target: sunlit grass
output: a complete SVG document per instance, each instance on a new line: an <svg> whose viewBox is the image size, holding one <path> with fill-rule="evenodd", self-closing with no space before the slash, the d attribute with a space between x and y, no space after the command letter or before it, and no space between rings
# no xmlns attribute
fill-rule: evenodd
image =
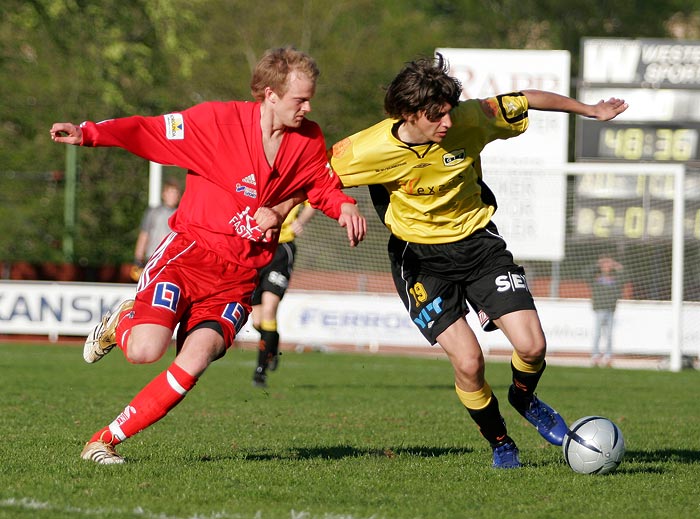
<svg viewBox="0 0 700 519"><path fill-rule="evenodd" d="M116 351L96 365L86 365L77 347L2 344L0 350L0 517L54 518L99 517L290 519L426 518L583 517L699 517L700 503L696 490L700 479L700 414L696 398L700 389L697 371L679 373L576 368L549 366L538 393L570 422L584 415L602 414L619 424L629 451L617 472L608 476L575 475L564 463L560 449L549 445L506 404L505 392L511 376L508 364L488 365L487 376L499 399L512 436L518 441L524 468L501 472L490 468L490 450L455 397L450 366L445 360L344 354L286 353L265 391L251 387L255 353L236 349L212 365L185 400L161 421L118 447L128 462L122 466L99 466L79 459L80 449L92 432L113 420L139 389L172 361L172 354L156 365L132 366Z"/></svg>

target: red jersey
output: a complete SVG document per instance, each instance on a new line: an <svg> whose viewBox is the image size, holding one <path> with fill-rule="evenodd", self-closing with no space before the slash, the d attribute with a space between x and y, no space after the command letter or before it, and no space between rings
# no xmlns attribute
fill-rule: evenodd
<svg viewBox="0 0 700 519"><path fill-rule="evenodd" d="M270 166L264 152L260 119L260 102L205 102L178 113L150 117L136 116L108 120L97 123L87 121L81 124L84 146L116 146L156 163L178 166L188 170L185 190L177 210L169 220L172 230L196 240L198 245L233 263L257 269L270 262L277 244L258 241L261 233L253 217L258 207L272 207L289 198L295 191L302 190L312 205L334 219L339 219L342 204L356 202L341 191L341 184L327 162L324 138L318 125L304 118L301 127L286 129L274 163Z"/></svg>

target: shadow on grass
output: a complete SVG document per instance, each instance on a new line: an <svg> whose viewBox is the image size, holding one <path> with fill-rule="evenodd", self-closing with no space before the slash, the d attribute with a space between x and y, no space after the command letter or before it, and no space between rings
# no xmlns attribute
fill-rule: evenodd
<svg viewBox="0 0 700 519"><path fill-rule="evenodd" d="M683 449L661 449L657 450L644 451L640 450L626 450L625 459L636 463L674 463L691 464L700 463L700 451Z"/></svg>
<svg viewBox="0 0 700 519"><path fill-rule="evenodd" d="M334 387L340 387L344 389L355 389L365 392L369 386L373 389L398 390L415 389L438 390L449 390L454 391L454 383L450 384L390 384L360 384L334 383L330 382L321 384L294 384L292 389L303 390L310 390L317 391L323 389Z"/></svg>
<svg viewBox="0 0 700 519"><path fill-rule="evenodd" d="M404 455L428 458L456 455L462 455L472 453L474 449L459 447L443 447L445 448L423 446L387 448L382 449L366 448L360 448L344 445L336 446L288 449L284 451L247 453L242 451L238 455L228 456L202 456L200 461L220 461L224 459L242 458L248 460L269 460L320 459L337 459L371 457L388 458Z"/></svg>

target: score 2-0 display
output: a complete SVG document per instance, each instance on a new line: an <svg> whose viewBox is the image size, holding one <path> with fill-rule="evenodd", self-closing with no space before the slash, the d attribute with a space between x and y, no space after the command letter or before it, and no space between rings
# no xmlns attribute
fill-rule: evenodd
<svg viewBox="0 0 700 519"><path fill-rule="evenodd" d="M620 239L636 241L643 240L668 240L672 237L674 178L669 175L650 176L646 175L624 175L612 173L598 173L576 177L573 213L573 232L575 237L581 239ZM687 239L700 241L700 194L692 188L686 191L684 230Z"/></svg>

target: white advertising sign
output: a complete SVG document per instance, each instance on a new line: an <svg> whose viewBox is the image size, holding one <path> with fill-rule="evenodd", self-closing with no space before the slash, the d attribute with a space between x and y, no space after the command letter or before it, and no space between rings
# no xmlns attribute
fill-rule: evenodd
<svg viewBox="0 0 700 519"><path fill-rule="evenodd" d="M700 40L597 38L585 38L582 43L583 81L588 84L592 83L611 85L657 87L688 87L697 88L700 84Z"/></svg>
<svg viewBox="0 0 700 519"><path fill-rule="evenodd" d="M564 255L566 190L566 177L542 176L536 167L540 165L556 165L566 163L568 150L568 114L529 110L530 127L524 134L507 140L489 143L482 153L482 159L485 183L495 192L499 206L494 221L507 241L510 249L518 260L561 260ZM526 89L541 89L569 96L570 74L570 55L568 51L439 48L435 51L443 54L450 64L450 73L461 81L463 86L463 98L481 98Z"/></svg>
<svg viewBox="0 0 700 519"><path fill-rule="evenodd" d="M121 301L135 296L135 285L121 284L42 282L24 282L2 281L0 285L0 334L32 334L53 336L64 335L87 335L104 313L115 309Z"/></svg>
<svg viewBox="0 0 700 519"><path fill-rule="evenodd" d="M430 346L412 322L398 297L393 294L373 294L303 291L289 291L280 305L278 328L283 342L314 346L354 345L359 348L400 347L425 347ZM115 309L121 301L134 296L135 285L0 281L0 334L22 334L43 335L55 339L60 335L85 337L106 311ZM620 301L616 315L614 349L615 354L666 355L670 353L673 320L670 302L642 302ZM572 299L537 299L538 310L547 338L549 352L568 353L590 353L593 327L593 313L588 300ZM684 303L683 350L685 354L697 355L700 349L700 303ZM472 311L467 317L486 353L491 349L508 350L512 347L500 331L484 333ZM239 335L239 339L253 341L259 338L249 321Z"/></svg>

